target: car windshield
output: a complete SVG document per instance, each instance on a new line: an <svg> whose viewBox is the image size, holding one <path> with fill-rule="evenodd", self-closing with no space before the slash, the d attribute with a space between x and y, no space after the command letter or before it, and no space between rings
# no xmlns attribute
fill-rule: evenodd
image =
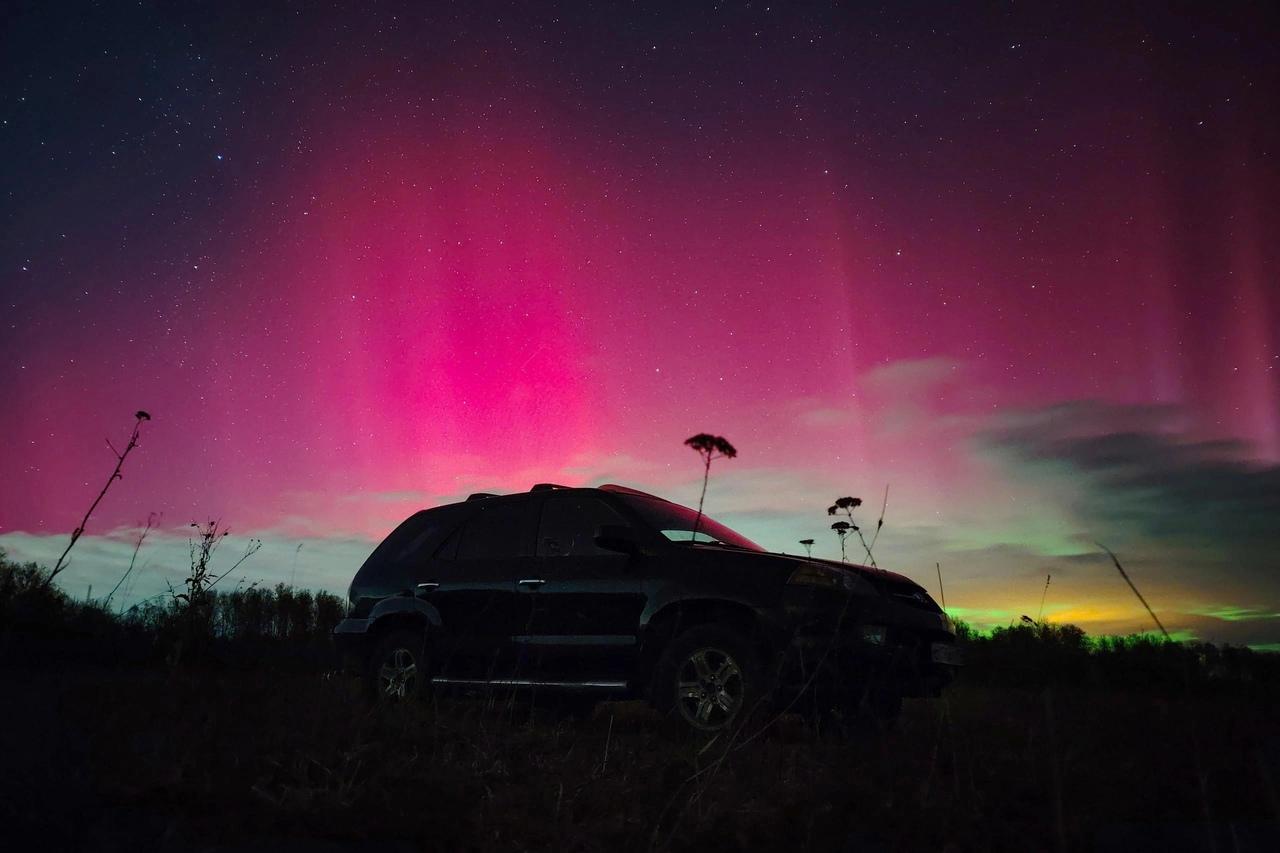
<svg viewBox="0 0 1280 853"><path fill-rule="evenodd" d="M720 544L752 551L765 552L764 548L705 515L699 519L696 511L661 499L630 495L619 495L651 525L670 541L683 544ZM693 535L696 523L697 529L696 540Z"/></svg>

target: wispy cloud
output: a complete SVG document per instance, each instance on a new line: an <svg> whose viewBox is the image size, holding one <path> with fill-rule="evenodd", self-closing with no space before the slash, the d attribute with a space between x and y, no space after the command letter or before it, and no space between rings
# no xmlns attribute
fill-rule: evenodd
<svg viewBox="0 0 1280 853"><path fill-rule="evenodd" d="M1280 467L1257 460L1242 442L1196 439L1185 411L1170 406L1122 406L1083 401L1001 416L978 440L983 452L998 460L1013 482L1033 482L1042 492L1059 494L1062 505L1059 521L1081 540L1097 540L1125 553L1125 564L1139 575L1139 584L1170 623L1232 641L1272 642L1280 636L1280 575L1275 571L1280 559ZM1214 604L1204 604L1206 590L1213 590Z"/></svg>
<svg viewBox="0 0 1280 853"><path fill-rule="evenodd" d="M220 585L230 587L239 582L269 584L286 583L343 594L356 570L377 543L368 539L349 537L286 537L269 530L253 532L252 537L262 539L263 547ZM135 530L118 529L107 533L83 536L72 553L71 566L58 578L63 588L73 595L105 596L127 571L137 537ZM166 592L169 583L179 587L190 566L189 541L183 529L152 530L139 552L137 566L128 583L114 599L122 607ZM66 537L15 532L0 534L0 549L19 562L32 561L50 566L66 544ZM219 545L212 568L215 573L228 568L242 555L250 537L233 532Z"/></svg>

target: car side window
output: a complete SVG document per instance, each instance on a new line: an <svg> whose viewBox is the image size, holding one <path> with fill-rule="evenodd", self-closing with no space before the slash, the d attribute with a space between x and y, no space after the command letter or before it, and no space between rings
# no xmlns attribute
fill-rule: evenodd
<svg viewBox="0 0 1280 853"><path fill-rule="evenodd" d="M594 537L598 526L627 524L626 520L605 502L588 493L550 494L546 499L542 510L537 542L537 554L541 557L576 556L617 556L617 552L601 548L595 544Z"/></svg>
<svg viewBox="0 0 1280 853"><path fill-rule="evenodd" d="M443 544L442 552L449 548L456 536L456 553L454 557L458 561L512 558L520 556L524 518L528 502L485 503L478 507L470 519Z"/></svg>
<svg viewBox="0 0 1280 853"><path fill-rule="evenodd" d="M431 541L438 538L446 528L440 513L425 511L414 514L393 531L373 552L362 569L366 580L384 583L391 583L411 576L427 557Z"/></svg>
<svg viewBox="0 0 1280 853"><path fill-rule="evenodd" d="M465 523L457 525L453 531L446 537L437 550L433 557L437 560L451 561L457 559L458 545L461 538L461 534L466 525Z"/></svg>

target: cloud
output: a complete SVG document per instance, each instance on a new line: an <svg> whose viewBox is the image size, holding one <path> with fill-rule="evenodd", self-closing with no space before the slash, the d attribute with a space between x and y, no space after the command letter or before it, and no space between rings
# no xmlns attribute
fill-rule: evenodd
<svg viewBox="0 0 1280 853"><path fill-rule="evenodd" d="M1067 515L1081 531L1119 551L1127 567L1137 554L1147 567L1143 574L1169 589L1190 596L1209 588L1233 602L1217 613L1184 611L1189 622L1232 636L1251 630L1280 638L1280 621L1265 615L1255 619L1230 618L1229 613L1276 613L1280 604L1280 467L1257 460L1243 442L1193 438L1185 411L1170 406L1121 406L1084 401L1009 416L979 437L983 449L1002 462L1013 477L1040 482L1045 489L1061 488ZM1250 622L1251 628L1231 627Z"/></svg>
<svg viewBox="0 0 1280 853"><path fill-rule="evenodd" d="M262 548L220 585L232 587L238 582L267 584L288 583L343 595L353 575L377 543L360 537L290 537L268 529L252 535L262 540ZM108 594L127 571L137 539L137 530L124 528L101 534L83 535L72 552L69 566L57 580L68 593L101 598ZM112 601L123 608L144 599L165 594L169 583L179 588L190 567L189 542L186 529L154 529L140 548L135 570ZM51 567L67 544L67 537L17 531L0 534L0 548L18 562L34 561ZM210 566L215 573L228 569L244 552L250 537L233 533L220 543Z"/></svg>
<svg viewBox="0 0 1280 853"><path fill-rule="evenodd" d="M982 386L974 380L972 365L961 360L943 357L895 360L867 371L859 378L859 386L864 390L875 434L882 438L929 435L938 441L970 434L979 422L975 415L987 416L977 405L976 391Z"/></svg>
<svg viewBox="0 0 1280 853"><path fill-rule="evenodd" d="M936 386L950 382L961 377L964 365L960 360L943 357L896 360L866 371L862 377L862 384L869 389L894 392L900 394L917 394Z"/></svg>
<svg viewBox="0 0 1280 853"><path fill-rule="evenodd" d="M796 421L802 426L814 428L828 428L845 426L853 421L857 410L852 406L845 408L819 405L813 408L803 408L796 415Z"/></svg>

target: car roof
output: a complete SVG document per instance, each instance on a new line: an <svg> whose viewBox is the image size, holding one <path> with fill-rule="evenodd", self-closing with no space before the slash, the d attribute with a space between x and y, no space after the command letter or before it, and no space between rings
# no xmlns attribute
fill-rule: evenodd
<svg viewBox="0 0 1280 853"><path fill-rule="evenodd" d="M505 494L486 492L473 493L467 497L466 502L505 498L513 498L527 494L545 491L603 491L623 495L639 496L656 500L667 501L663 498L640 490L615 484L604 484L598 487L582 486L567 486L551 483L536 483L526 492L521 492Z"/></svg>

